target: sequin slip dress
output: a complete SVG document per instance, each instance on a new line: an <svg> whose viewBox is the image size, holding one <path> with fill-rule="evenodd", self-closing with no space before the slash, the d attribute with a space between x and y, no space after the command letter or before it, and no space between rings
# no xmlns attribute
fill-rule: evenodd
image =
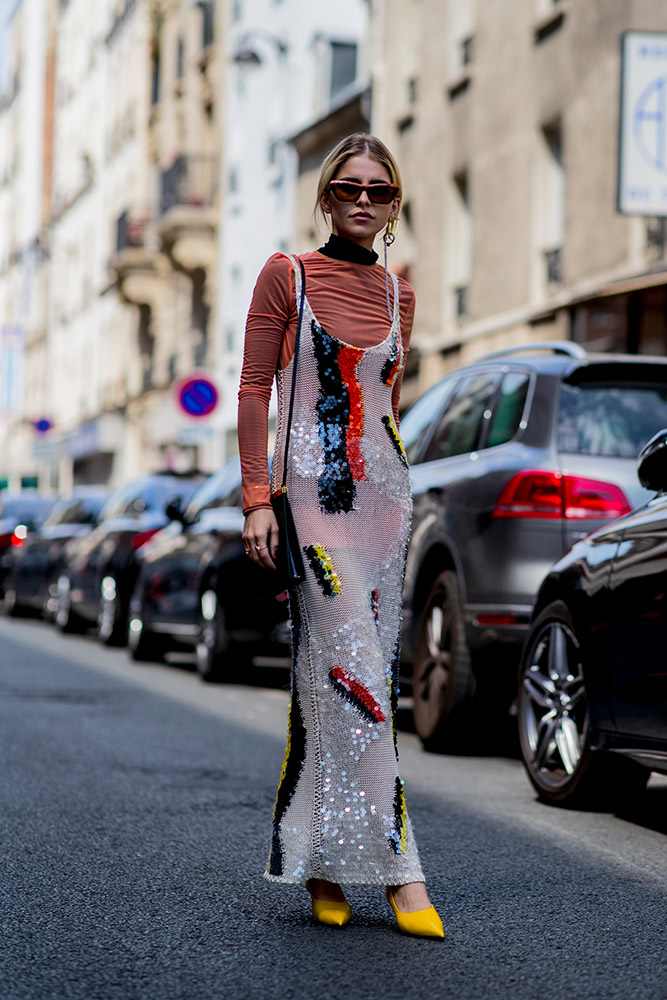
<svg viewBox="0 0 667 1000"><path fill-rule="evenodd" d="M395 718L398 684L402 590L412 505L407 459L392 415L392 388L404 362L400 323L398 281L393 275L393 318L387 339L366 349L350 346L330 335L317 321L306 296L300 342L293 417L288 453L288 491L306 567L306 579L290 596L293 655L287 748L274 810L273 829L266 879L297 884L314 877L344 884L400 884L424 880L398 769ZM284 433L291 392L293 358L278 374L278 427L271 488L277 491L283 466ZM301 277L297 261L293 258L296 300L300 297Z"/></svg>

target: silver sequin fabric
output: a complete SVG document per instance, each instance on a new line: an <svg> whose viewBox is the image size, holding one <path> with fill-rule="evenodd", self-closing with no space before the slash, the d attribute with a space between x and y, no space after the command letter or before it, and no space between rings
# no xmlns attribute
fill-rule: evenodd
<svg viewBox="0 0 667 1000"><path fill-rule="evenodd" d="M302 883L314 877L344 884L400 884L424 880L400 780L394 716L397 698L402 589L412 508L407 462L392 415L392 387L403 365L397 279L393 276L393 319L385 341L369 348L356 348L336 339L321 327L305 297L288 464L288 492L306 568L306 580L290 594L293 654L288 743L274 811L273 833L266 877L277 882ZM278 435L272 470L272 490L281 486L285 426L292 384L292 362L278 374ZM301 280L297 262L292 258L298 302Z"/></svg>

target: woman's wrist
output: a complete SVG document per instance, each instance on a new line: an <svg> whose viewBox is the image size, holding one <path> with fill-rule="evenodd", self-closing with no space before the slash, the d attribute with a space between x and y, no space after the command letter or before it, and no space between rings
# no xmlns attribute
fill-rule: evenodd
<svg viewBox="0 0 667 1000"><path fill-rule="evenodd" d="M264 509L273 509L271 503L262 503L254 505L243 508L243 515L246 516L250 513L255 510Z"/></svg>

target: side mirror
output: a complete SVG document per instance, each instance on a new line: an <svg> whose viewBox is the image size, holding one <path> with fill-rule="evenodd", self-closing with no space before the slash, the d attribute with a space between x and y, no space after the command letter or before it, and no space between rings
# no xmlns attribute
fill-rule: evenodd
<svg viewBox="0 0 667 1000"><path fill-rule="evenodd" d="M638 477L642 486L652 491L661 492L667 490L667 429L663 429L656 434L641 450L638 460Z"/></svg>
<svg viewBox="0 0 667 1000"><path fill-rule="evenodd" d="M184 512L181 506L181 502L179 498L174 498L167 503L165 507L165 513L170 521L177 521L183 525L185 525L185 519Z"/></svg>

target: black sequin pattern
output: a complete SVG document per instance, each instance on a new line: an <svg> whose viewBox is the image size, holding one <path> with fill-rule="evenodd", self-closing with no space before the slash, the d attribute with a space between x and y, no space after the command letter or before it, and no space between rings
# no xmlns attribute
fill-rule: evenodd
<svg viewBox="0 0 667 1000"><path fill-rule="evenodd" d="M327 513L346 512L352 511L355 497L355 486L347 454L347 432L350 416L350 397L337 361L342 345L334 340L321 326L312 322L313 345L320 385L320 391L316 406L316 410L319 422L318 433L323 452L325 469L318 479L318 491L320 508Z"/></svg>
<svg viewBox="0 0 667 1000"><path fill-rule="evenodd" d="M283 875L283 854L280 833L280 824L294 794L303 768L306 750L306 733L296 685L293 681L288 726L288 743L285 760L274 809L272 835L268 871L270 875L279 876Z"/></svg>

